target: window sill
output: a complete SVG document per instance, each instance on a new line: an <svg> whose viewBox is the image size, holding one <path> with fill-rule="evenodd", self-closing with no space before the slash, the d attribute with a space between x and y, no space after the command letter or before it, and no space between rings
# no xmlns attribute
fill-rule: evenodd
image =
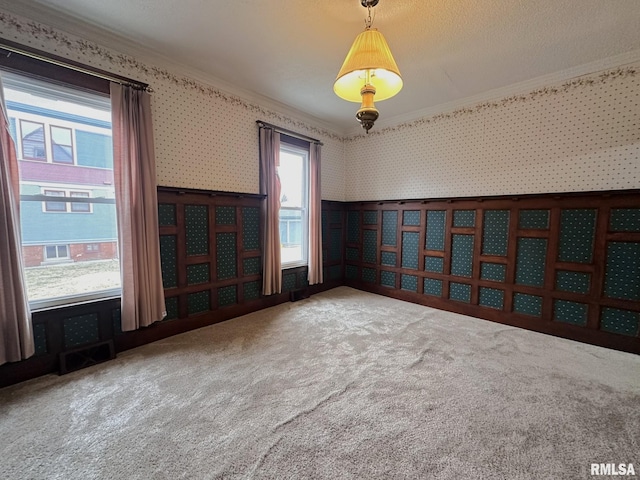
<svg viewBox="0 0 640 480"><path fill-rule="evenodd" d="M116 288L97 292L93 292L85 294L68 296L39 300L30 301L29 305L32 313L80 305L101 301L112 300L121 296L121 288Z"/></svg>
<svg viewBox="0 0 640 480"><path fill-rule="evenodd" d="M295 268L303 267L307 267L308 265L309 264L305 261L300 261L302 262L294 262L281 265L281 269L282 271Z"/></svg>

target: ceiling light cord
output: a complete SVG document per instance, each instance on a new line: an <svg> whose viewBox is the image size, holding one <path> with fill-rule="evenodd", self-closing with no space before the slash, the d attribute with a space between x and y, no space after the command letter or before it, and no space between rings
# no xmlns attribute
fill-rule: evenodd
<svg viewBox="0 0 640 480"><path fill-rule="evenodd" d="M374 15L372 20L371 11L371 6L369 3L367 6L368 11L368 15L366 19L364 21L365 25L365 29L367 30L371 29L372 24L374 19L375 19L375 12L374 10Z"/></svg>

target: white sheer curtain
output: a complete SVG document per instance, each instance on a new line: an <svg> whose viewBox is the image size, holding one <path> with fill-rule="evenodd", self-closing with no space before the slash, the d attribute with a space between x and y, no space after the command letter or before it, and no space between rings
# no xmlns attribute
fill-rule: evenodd
<svg viewBox="0 0 640 480"><path fill-rule="evenodd" d="M114 150L114 172L122 285L121 317L123 331L133 330L152 324L166 316L160 257L155 160L149 94L144 91L111 83L112 123Z"/></svg>
<svg viewBox="0 0 640 480"><path fill-rule="evenodd" d="M280 293L282 288L281 257L281 251L279 227L279 218L281 187L280 181L277 171L279 164L280 142L280 134L272 128L265 126L260 126L259 134L260 162L260 193L267 196L262 203L262 216L264 220L263 255L263 294L268 295Z"/></svg>
<svg viewBox="0 0 640 480"><path fill-rule="evenodd" d="M19 174L15 146L9 132L8 117L6 113L2 83L0 79L0 190L0 364L26 359L34 354L34 343L30 309L28 303L24 278L19 211Z"/></svg>
<svg viewBox="0 0 640 480"><path fill-rule="evenodd" d="M311 143L309 161L310 167L309 190L309 249L308 272L308 280L310 285L318 284L323 282L322 232L321 180L321 145L317 143Z"/></svg>

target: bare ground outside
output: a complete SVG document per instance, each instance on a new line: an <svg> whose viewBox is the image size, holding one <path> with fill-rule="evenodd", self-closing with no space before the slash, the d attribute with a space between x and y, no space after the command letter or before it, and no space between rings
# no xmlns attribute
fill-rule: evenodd
<svg viewBox="0 0 640 480"><path fill-rule="evenodd" d="M25 268L25 274L29 301L40 300L65 296L81 294L120 287L120 279L119 260L105 260L55 264L44 266Z"/></svg>

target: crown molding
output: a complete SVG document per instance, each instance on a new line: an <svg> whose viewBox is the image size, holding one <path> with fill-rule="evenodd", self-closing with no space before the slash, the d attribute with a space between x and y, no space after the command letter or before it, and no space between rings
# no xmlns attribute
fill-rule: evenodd
<svg viewBox="0 0 640 480"><path fill-rule="evenodd" d="M37 4L27 6L12 2L7 5L6 0L0 0L0 10L27 22L34 22L58 30L61 34L92 42L115 53L120 53L133 58L157 71L163 69L177 77L181 77L182 85L194 87L193 81L202 84L202 88L196 88L202 92L214 90L221 90L219 97L238 97L239 103L261 108L252 108L252 110L266 110L273 111L271 117L287 125L305 129L309 132L342 141L345 133L328 122L286 104L272 99L257 92L245 89L198 69L185 65L144 46L133 40L109 31L82 18L68 16L47 7ZM9 32L5 29L1 37L10 38ZM15 41L20 41L16 36Z"/></svg>
<svg viewBox="0 0 640 480"><path fill-rule="evenodd" d="M573 80L586 76L596 75L606 71L640 63L640 50L633 50L628 52L574 67L496 89L490 90L473 96L400 115L383 119L376 122L376 128L371 130L369 134L380 134L384 131L397 130L404 125L410 125L424 119L441 115L447 112L454 112L460 110L473 110L476 105L488 102L498 102L519 95L526 95L541 89ZM367 138L360 127L352 127L346 133L345 139L350 140L356 138Z"/></svg>

